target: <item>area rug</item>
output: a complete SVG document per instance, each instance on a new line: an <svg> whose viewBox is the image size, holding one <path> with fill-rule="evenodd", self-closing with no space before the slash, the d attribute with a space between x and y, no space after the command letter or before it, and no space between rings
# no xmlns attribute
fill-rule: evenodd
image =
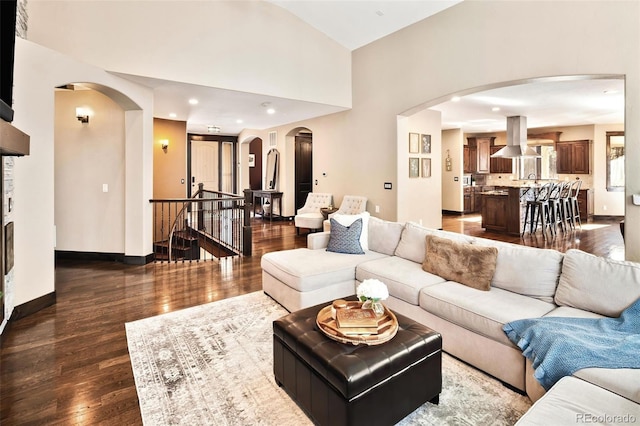
<svg viewBox="0 0 640 426"><path fill-rule="evenodd" d="M272 366L272 321L287 314L286 310L261 291L125 324L129 350L143 422L149 425L313 425L307 416L274 381ZM531 405L528 398L510 390L496 380L454 358L443 354L443 387L439 405L427 403L398 423L404 425L513 425Z"/></svg>

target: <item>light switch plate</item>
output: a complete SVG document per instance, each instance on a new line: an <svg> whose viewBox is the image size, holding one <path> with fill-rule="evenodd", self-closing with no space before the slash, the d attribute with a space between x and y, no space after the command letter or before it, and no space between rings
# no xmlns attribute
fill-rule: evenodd
<svg viewBox="0 0 640 426"><path fill-rule="evenodd" d="M640 194L633 194L632 197L632 201L634 205L640 206Z"/></svg>

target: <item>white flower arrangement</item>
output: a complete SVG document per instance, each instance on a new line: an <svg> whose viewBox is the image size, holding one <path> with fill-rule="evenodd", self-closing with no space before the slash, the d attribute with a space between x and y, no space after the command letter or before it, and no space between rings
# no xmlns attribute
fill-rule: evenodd
<svg viewBox="0 0 640 426"><path fill-rule="evenodd" d="M358 299L362 302L369 300L376 302L387 299L389 295L387 286L382 282L376 279L367 279L358 285L356 294L357 294Z"/></svg>

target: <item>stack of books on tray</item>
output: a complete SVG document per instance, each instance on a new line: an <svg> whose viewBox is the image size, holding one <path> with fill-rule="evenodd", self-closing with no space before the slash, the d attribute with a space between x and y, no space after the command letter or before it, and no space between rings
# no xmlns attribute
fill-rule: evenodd
<svg viewBox="0 0 640 426"><path fill-rule="evenodd" d="M336 312L336 322L342 333L347 336L354 335L374 335L378 334L378 321L372 310L366 309L355 308L351 309L338 309Z"/></svg>

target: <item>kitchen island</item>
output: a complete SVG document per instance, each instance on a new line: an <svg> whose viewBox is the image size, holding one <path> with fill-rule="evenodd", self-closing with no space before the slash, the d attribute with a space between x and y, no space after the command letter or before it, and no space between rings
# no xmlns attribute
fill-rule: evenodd
<svg viewBox="0 0 640 426"><path fill-rule="evenodd" d="M482 200L481 214L482 218L482 227L489 231L504 233L512 235L520 235L522 227L522 219L523 215L521 201L521 195L530 188L510 187L507 187L490 191L484 191L480 193Z"/></svg>

